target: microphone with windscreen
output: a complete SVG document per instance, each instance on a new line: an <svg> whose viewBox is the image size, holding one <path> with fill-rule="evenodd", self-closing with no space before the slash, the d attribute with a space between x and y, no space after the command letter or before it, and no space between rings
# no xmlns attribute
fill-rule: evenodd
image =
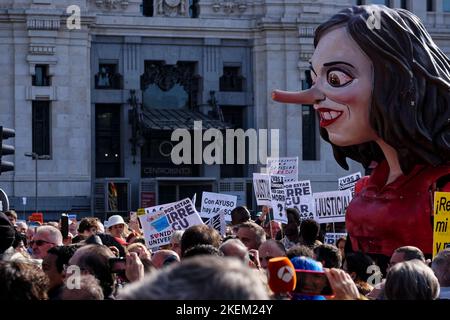
<svg viewBox="0 0 450 320"><path fill-rule="evenodd" d="M268 265L268 282L270 289L276 294L289 293L295 290L297 280L296 275L295 269L291 261L286 257L277 257L269 260Z"/></svg>

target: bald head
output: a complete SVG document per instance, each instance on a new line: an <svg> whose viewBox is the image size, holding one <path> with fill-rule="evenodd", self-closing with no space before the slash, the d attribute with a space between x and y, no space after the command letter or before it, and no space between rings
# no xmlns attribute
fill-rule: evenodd
<svg viewBox="0 0 450 320"><path fill-rule="evenodd" d="M249 263L249 255L247 247L243 244L241 240L237 239L230 239L223 243L219 248L219 250L225 255L223 256L232 257L236 257L245 263Z"/></svg>
<svg viewBox="0 0 450 320"><path fill-rule="evenodd" d="M280 257L286 256L286 251L283 245L279 242L275 240L269 239L261 244L258 250L261 267L264 269L267 269L268 262L271 258Z"/></svg>
<svg viewBox="0 0 450 320"><path fill-rule="evenodd" d="M179 263L180 259L178 255L175 251L169 250L158 250L153 254L152 259L152 263L155 268L159 269L163 268L166 264L176 261Z"/></svg>

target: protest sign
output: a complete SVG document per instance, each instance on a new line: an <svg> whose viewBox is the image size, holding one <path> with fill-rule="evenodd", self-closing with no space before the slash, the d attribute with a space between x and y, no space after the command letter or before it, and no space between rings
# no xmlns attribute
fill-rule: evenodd
<svg viewBox="0 0 450 320"><path fill-rule="evenodd" d="M316 214L314 197L312 195L310 196L303 196L292 198L286 198L286 208L293 208L297 209L300 214L300 219L303 220L308 219L312 219L317 220L316 218Z"/></svg>
<svg viewBox="0 0 450 320"><path fill-rule="evenodd" d="M270 176L267 174L253 173L253 186L255 194L255 197L258 205L263 206L271 206L270 182Z"/></svg>
<svg viewBox="0 0 450 320"><path fill-rule="evenodd" d="M286 209L286 199L284 185L284 176L280 175L270 175L270 187L271 201L271 205L273 212L274 220L284 223L288 222L287 218Z"/></svg>
<svg viewBox="0 0 450 320"><path fill-rule="evenodd" d="M205 224L210 226L219 232L223 238L226 234L226 225L224 211L223 209L216 214L210 218L209 218L205 220L204 221Z"/></svg>
<svg viewBox="0 0 450 320"><path fill-rule="evenodd" d="M148 207L144 209L146 214L151 213L155 213L162 210L166 207L174 204L176 202L172 202L172 203L158 205L150 207Z"/></svg>
<svg viewBox="0 0 450 320"><path fill-rule="evenodd" d="M448 227L448 221L450 217L450 192L435 192L434 201L434 229L433 236L433 259L436 254L445 249L450 247L450 230Z"/></svg>
<svg viewBox="0 0 450 320"><path fill-rule="evenodd" d="M326 233L324 239L324 244L336 245L337 240L342 237L346 238L347 234L345 233Z"/></svg>
<svg viewBox="0 0 450 320"><path fill-rule="evenodd" d="M286 203L286 208L293 208L297 209L300 214L301 220L308 219L315 219L314 199L312 196L311 182L308 180L303 181L297 181L293 182L285 183Z"/></svg>
<svg viewBox="0 0 450 320"><path fill-rule="evenodd" d="M246 191L225 191L221 190L220 193L223 194L235 196L237 197L236 206L245 206L247 205L246 196Z"/></svg>
<svg viewBox="0 0 450 320"><path fill-rule="evenodd" d="M267 158L267 174L272 175L281 175L285 177L285 182L296 181L298 180L298 157L291 157L289 158L286 157L282 158Z"/></svg>
<svg viewBox="0 0 450 320"><path fill-rule="evenodd" d="M156 249L163 245L169 244L172 236L173 230L170 226L167 220L166 215L163 211L157 211L152 213L148 213L143 216L138 216L141 223L146 243L149 248Z"/></svg>
<svg viewBox="0 0 450 320"><path fill-rule="evenodd" d="M346 176L338 179L338 190L345 190L349 189L352 191L352 195L354 195L355 190L355 186L358 180L361 179L362 176L360 172L358 172L351 175Z"/></svg>
<svg viewBox="0 0 450 320"><path fill-rule="evenodd" d="M210 218L214 216L222 210L223 210L224 214L225 221L231 222L231 211L236 207L237 201L237 197L232 195L223 194L207 192L203 192L202 195L201 207L201 211L200 215L203 217Z"/></svg>
<svg viewBox="0 0 450 320"><path fill-rule="evenodd" d="M28 221L33 222L38 222L42 225L44 222L44 220L43 213L39 212L34 212L28 217Z"/></svg>
<svg viewBox="0 0 450 320"><path fill-rule="evenodd" d="M302 181L286 182L283 184L285 185L286 193L286 197L294 197L301 196L312 195L312 191L311 184L310 180L306 180Z"/></svg>
<svg viewBox="0 0 450 320"><path fill-rule="evenodd" d="M159 218L164 215L163 209L167 206L174 204L169 202L169 204L165 204L144 208L144 214L142 214L142 210L138 209L138 217L140 221L146 242L147 246L151 248L157 248L162 245L170 243L171 235L173 231L169 229L164 231L159 232L154 230L150 224L153 221Z"/></svg>
<svg viewBox="0 0 450 320"><path fill-rule="evenodd" d="M203 223L190 198L187 198L180 201L155 207L145 208L147 213L143 216L139 216L144 233L146 242L150 248L155 248L170 243L171 236L173 231L186 229L191 226Z"/></svg>
<svg viewBox="0 0 450 320"><path fill-rule="evenodd" d="M314 193L313 195L315 203L316 213L316 218L319 223L341 222L345 222L345 217L346 209L352 199L352 194L350 189L342 191L338 191L318 193Z"/></svg>

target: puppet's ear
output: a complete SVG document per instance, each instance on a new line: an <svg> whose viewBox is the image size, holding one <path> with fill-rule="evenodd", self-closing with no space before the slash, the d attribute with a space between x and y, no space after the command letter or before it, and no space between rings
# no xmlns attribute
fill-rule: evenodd
<svg viewBox="0 0 450 320"><path fill-rule="evenodd" d="M291 92L287 91L275 90L272 93L272 100L284 103L303 104L314 104L325 99L325 95L317 89L313 87L307 90L302 91L298 92Z"/></svg>

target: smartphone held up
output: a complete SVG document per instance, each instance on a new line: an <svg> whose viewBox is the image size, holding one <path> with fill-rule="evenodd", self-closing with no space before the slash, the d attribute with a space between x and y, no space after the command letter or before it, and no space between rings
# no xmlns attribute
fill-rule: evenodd
<svg viewBox="0 0 450 320"><path fill-rule="evenodd" d="M112 273L124 273L126 268L126 258L124 257L115 257L113 258L109 258L109 263L110 269Z"/></svg>
<svg viewBox="0 0 450 320"><path fill-rule="evenodd" d="M67 214L63 213L62 215L61 213L61 233L63 237L63 239L67 239L69 236L69 218Z"/></svg>

